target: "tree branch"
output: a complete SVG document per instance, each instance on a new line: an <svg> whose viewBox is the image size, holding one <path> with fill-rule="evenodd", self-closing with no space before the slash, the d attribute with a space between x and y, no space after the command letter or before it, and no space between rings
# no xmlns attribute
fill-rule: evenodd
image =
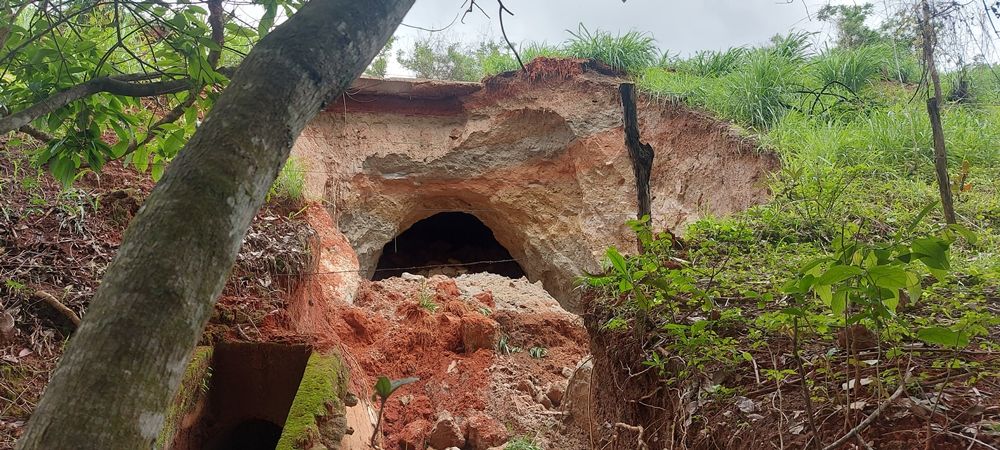
<svg viewBox="0 0 1000 450"><path fill-rule="evenodd" d="M190 78L143 83L134 83L128 81L137 75L129 75L120 77L106 77L96 78L59 92L23 110L0 119L0 135L28 125L37 118L55 111L74 101L102 92L129 97L148 97L176 93L192 88L194 84Z"/></svg>

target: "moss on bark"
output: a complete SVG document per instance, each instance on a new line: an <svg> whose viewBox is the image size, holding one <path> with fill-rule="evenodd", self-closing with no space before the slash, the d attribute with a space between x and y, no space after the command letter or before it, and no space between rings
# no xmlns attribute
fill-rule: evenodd
<svg viewBox="0 0 1000 450"><path fill-rule="evenodd" d="M211 365L213 348L209 346L200 346L195 348L190 362L183 376L179 390L168 410L164 425L156 442L155 448L160 449L166 448L174 439L178 426L186 414L191 411L206 391L205 387L211 375Z"/></svg>

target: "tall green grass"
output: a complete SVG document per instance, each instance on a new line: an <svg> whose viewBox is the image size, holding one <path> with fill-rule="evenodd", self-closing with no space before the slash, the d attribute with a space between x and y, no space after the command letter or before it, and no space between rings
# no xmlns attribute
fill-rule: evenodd
<svg viewBox="0 0 1000 450"><path fill-rule="evenodd" d="M485 76L489 76L508 71L521 69L514 55L506 49L502 49L491 53L483 59L482 65ZM527 64L539 57L547 57L556 58L568 56L567 52L557 46L553 46L546 43L531 42L526 45L519 46L518 52L524 64Z"/></svg>
<svg viewBox="0 0 1000 450"><path fill-rule="evenodd" d="M740 47L736 47L723 51L704 51L696 53L693 57L676 64L676 70L685 72L700 76L721 76L730 73L740 65L747 54L747 49Z"/></svg>
<svg viewBox="0 0 1000 450"><path fill-rule="evenodd" d="M718 97L709 103L720 109L724 115L759 129L766 129L775 124L788 110L790 99L788 98L794 90L799 78L798 68L793 61L777 53L765 50L755 50L747 54L745 64L723 78L722 89L714 95Z"/></svg>
<svg viewBox="0 0 1000 450"><path fill-rule="evenodd" d="M576 32L568 31L571 36L565 46L566 52L573 57L599 60L619 71L629 74L636 75L641 74L643 70L654 65L657 61L658 51L654 40L649 34L632 31L624 34L614 35L608 32L600 30L590 31L581 23Z"/></svg>
<svg viewBox="0 0 1000 450"><path fill-rule="evenodd" d="M884 75L888 62L892 57L889 49L881 46L867 46L853 49L844 49L836 48L825 52L813 61L812 66L813 72L821 88L827 88L840 85L853 93L857 93L866 88Z"/></svg>

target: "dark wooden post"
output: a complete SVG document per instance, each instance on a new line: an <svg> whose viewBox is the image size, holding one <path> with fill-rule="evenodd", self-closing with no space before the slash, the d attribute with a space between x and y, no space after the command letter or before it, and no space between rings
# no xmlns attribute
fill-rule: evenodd
<svg viewBox="0 0 1000 450"><path fill-rule="evenodd" d="M623 109L623 117L626 147L627 147L635 176L637 196L637 220L651 215L650 177L654 155L654 150L650 145L641 142L640 138L635 100L635 87L633 83L622 83L619 87ZM638 243L640 252L644 251L641 241Z"/></svg>

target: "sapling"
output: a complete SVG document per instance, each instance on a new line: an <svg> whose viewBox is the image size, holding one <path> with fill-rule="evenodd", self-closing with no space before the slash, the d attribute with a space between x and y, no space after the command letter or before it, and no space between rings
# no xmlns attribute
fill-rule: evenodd
<svg viewBox="0 0 1000 450"><path fill-rule="evenodd" d="M374 392L372 395L372 402L379 401L379 412L377 420L371 439L371 446L376 448L376 437L379 435L381 423L386 403L388 399L396 390L405 385L419 381L418 377L412 377L396 380L391 380L385 376L380 376L377 381L374 387Z"/></svg>

